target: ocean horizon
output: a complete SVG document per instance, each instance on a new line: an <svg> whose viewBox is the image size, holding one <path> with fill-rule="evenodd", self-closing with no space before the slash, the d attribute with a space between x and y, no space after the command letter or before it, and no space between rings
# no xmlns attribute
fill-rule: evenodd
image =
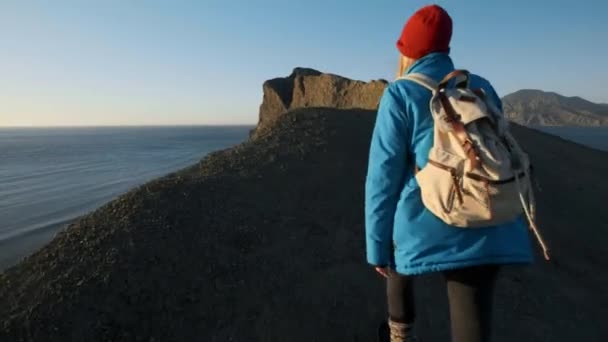
<svg viewBox="0 0 608 342"><path fill-rule="evenodd" d="M233 146L247 139L250 131L254 126L246 125L227 126L139 126L119 127L109 126L87 127L0 127L0 251L0 271L33 252L52 239L57 232L79 217L99 207L133 188L146 182L194 164L210 152ZM540 130L600 150L608 151L608 128L562 127L534 127Z"/></svg>
<svg viewBox="0 0 608 342"><path fill-rule="evenodd" d="M16 262L34 251L50 240L55 234L69 223L135 187L153 179L194 164L210 152L233 146L247 139L252 126L244 125L227 126L143 126L113 127L109 126L89 127L0 127L0 251L0 270Z"/></svg>

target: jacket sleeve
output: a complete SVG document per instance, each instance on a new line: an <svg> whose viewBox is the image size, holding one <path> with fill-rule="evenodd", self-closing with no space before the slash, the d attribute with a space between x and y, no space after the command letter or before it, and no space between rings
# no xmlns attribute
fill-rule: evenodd
<svg viewBox="0 0 608 342"><path fill-rule="evenodd" d="M393 223L397 204L402 188L407 162L407 144L409 140L405 106L403 99L398 98L393 87L389 86L385 90L380 102L370 148L369 161L365 190L365 220L367 261L371 264L377 266L387 266L391 263L393 227Z"/></svg>

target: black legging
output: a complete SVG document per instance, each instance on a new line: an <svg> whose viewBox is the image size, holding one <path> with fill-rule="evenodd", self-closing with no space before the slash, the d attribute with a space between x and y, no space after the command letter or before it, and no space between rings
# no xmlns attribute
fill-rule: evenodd
<svg viewBox="0 0 608 342"><path fill-rule="evenodd" d="M489 342L491 331L491 321L493 294L495 281L499 266L487 265L447 271L443 272L446 282L449 302L452 337L452 342ZM415 318L415 312L413 282L413 277L401 275L392 272L387 282L388 307L391 320L402 323L413 323Z"/></svg>

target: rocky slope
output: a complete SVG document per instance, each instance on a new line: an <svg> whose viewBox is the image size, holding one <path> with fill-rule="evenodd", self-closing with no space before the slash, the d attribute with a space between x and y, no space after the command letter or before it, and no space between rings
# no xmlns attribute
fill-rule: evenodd
<svg viewBox="0 0 608 342"><path fill-rule="evenodd" d="M0 341L374 341L378 322L385 317L383 283L365 263L363 228L363 190L369 141L375 118L374 110L307 108L280 114L265 134L236 147L209 155L202 162L132 190L73 224L40 251L0 275ZM533 267L504 270L498 285L495 322L496 341L601 341L608 333L608 327L600 321L608 312L608 212L603 208L607 190L608 154L586 148L532 130L516 127L515 133L534 159L543 191L539 193L539 222L553 251L555 261L549 264L539 260ZM449 341L445 290L440 275L428 275L418 280L418 328L423 341Z"/></svg>
<svg viewBox="0 0 608 342"><path fill-rule="evenodd" d="M515 122L523 125L562 126L608 126L608 107L604 104L596 104L578 97L565 97L555 93L536 90L520 90L503 98L503 102L505 115Z"/></svg>
<svg viewBox="0 0 608 342"><path fill-rule="evenodd" d="M382 80L368 82L356 81L332 74L322 73L316 70L304 68L295 68L290 76L283 78L277 78L265 82L263 86L263 101L260 107L259 122L252 135L254 137L267 133L279 117L291 110L301 108L311 108L318 107L342 109L360 109L375 110L378 105L379 99L387 83L386 81Z"/></svg>

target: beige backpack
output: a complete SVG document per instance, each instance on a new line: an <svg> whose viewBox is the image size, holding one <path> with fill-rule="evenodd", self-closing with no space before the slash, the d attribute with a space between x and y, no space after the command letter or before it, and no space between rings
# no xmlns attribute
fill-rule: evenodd
<svg viewBox="0 0 608 342"><path fill-rule="evenodd" d="M469 72L462 70L456 70L445 77L439 84L422 74L408 74L402 79L408 79L430 90L433 94L429 107L434 120L434 143L429 153L428 164L415 175L421 190L422 200L426 208L450 226L466 228L486 227L511 221L523 213L527 217L531 227L543 250L546 259L549 259L548 251L535 225L535 207L533 190L531 185L530 164L529 158L509 132L508 123L500 110L488 99L482 89L469 89ZM455 86L450 86L452 80Z"/></svg>

